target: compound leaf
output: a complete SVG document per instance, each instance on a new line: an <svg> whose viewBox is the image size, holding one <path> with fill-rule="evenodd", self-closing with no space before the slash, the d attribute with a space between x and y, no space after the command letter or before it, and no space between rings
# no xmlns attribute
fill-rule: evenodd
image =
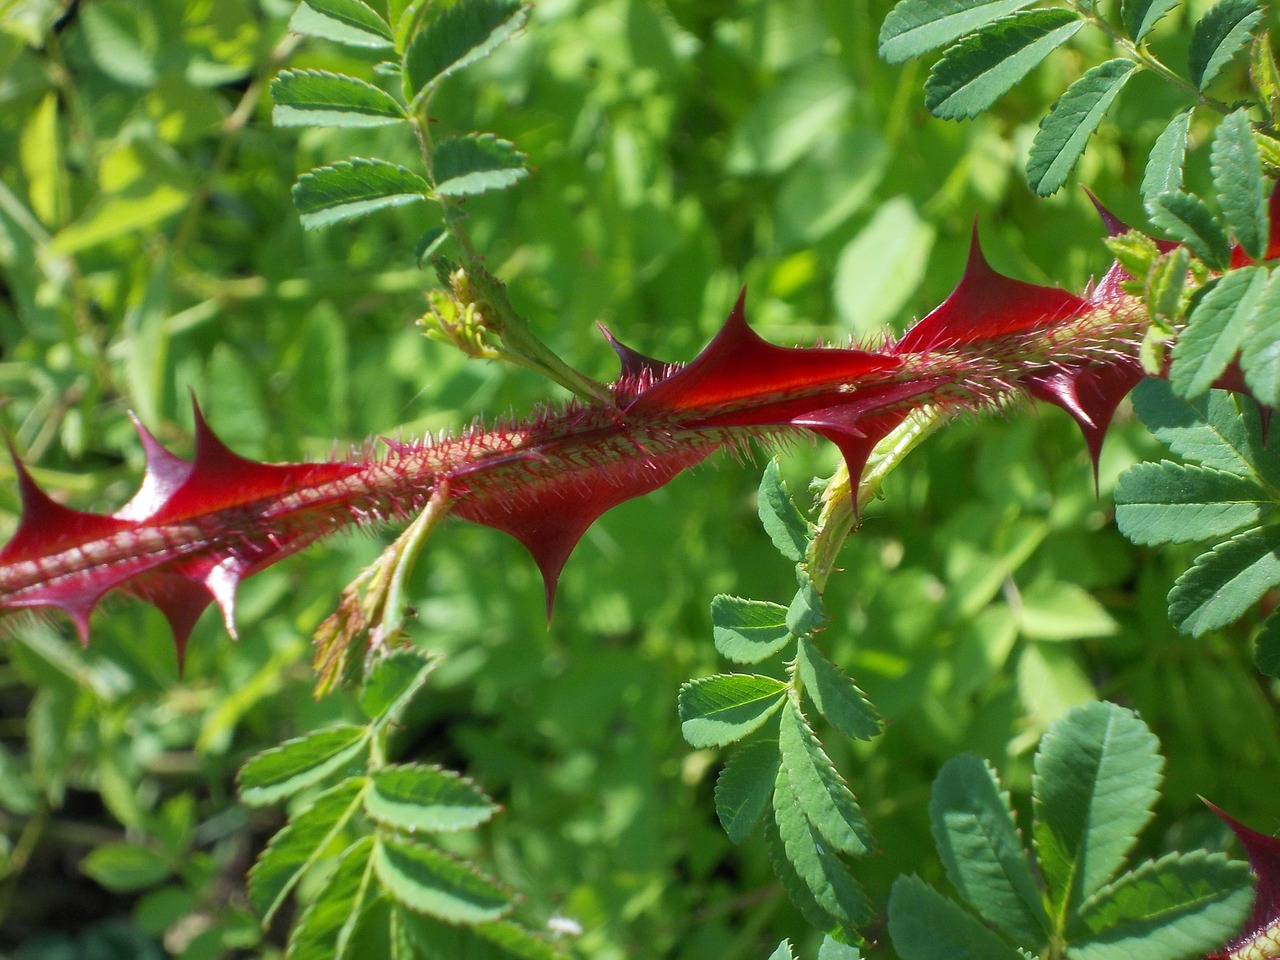
<svg viewBox="0 0 1280 960"><path fill-rule="evenodd" d="M854 682L827 659L807 637L800 637L797 655L797 666L805 691L823 716L839 731L850 738L869 740L880 734L881 722L874 709Z"/></svg>
<svg viewBox="0 0 1280 960"><path fill-rule="evenodd" d="M392 46L392 34L390 28L380 15L361 0L302 0L289 21L289 31L356 46L375 48L388 48Z"/></svg>
<svg viewBox="0 0 1280 960"><path fill-rule="evenodd" d="M1192 566L1179 577L1169 595L1169 616L1182 632L1197 636L1235 621L1251 608L1267 591L1280 582L1280 526L1271 525L1250 530L1216 546L1208 552L1196 558Z"/></svg>
<svg viewBox="0 0 1280 960"><path fill-rule="evenodd" d="M1267 285L1267 272L1261 267L1246 267L1224 274L1196 303L1175 345L1169 379L1175 393L1192 400L1207 392L1235 358L1247 336L1250 319Z"/></svg>
<svg viewBox="0 0 1280 960"><path fill-rule="evenodd" d="M799 588L786 613L786 624L791 634L798 636L807 636L819 629L827 619L821 595L805 568L801 567L796 570Z"/></svg>
<svg viewBox="0 0 1280 960"><path fill-rule="evenodd" d="M1163 763L1155 736L1133 712L1103 701L1077 707L1053 723L1044 735L1034 761L1033 804L1036 819L1033 830L1039 863L1055 910L1076 907L1117 873L1143 827L1149 822L1158 791Z"/></svg>
<svg viewBox="0 0 1280 960"><path fill-rule="evenodd" d="M1280 274L1273 271L1265 289L1248 319L1240 351L1240 366L1252 395L1259 403L1272 408L1280 407Z"/></svg>
<svg viewBox="0 0 1280 960"><path fill-rule="evenodd" d="M1120 531L1133 543L1145 545L1219 539L1246 527L1257 525L1272 508L1273 501L1253 480L1212 468L1182 465L1165 460L1158 463L1139 463L1122 474L1115 493L1116 519Z"/></svg>
<svg viewBox="0 0 1280 960"><path fill-rule="evenodd" d="M925 103L932 114L944 119L970 118L984 111L1054 50L1081 28L1083 22L1073 10L1048 9L1016 13L990 24L947 50L931 70L925 86Z"/></svg>
<svg viewBox="0 0 1280 960"><path fill-rule="evenodd" d="M778 772L780 761L778 743L774 739L743 744L731 757L718 776L714 792L716 812L722 826L732 842L740 843L750 834L769 806Z"/></svg>
<svg viewBox="0 0 1280 960"><path fill-rule="evenodd" d="M345 851L334 870L296 924L290 937L287 954L290 960L343 960L347 957L352 933L365 909L370 907L372 882L369 856L374 842L371 837L363 837Z"/></svg>
<svg viewBox="0 0 1280 960"><path fill-rule="evenodd" d="M1247 863L1229 860L1224 854L1195 851L1188 853L1170 853L1155 861L1147 861L1102 889L1080 907L1079 918L1092 934L1072 944L1066 953L1070 960L1165 960L1170 957L1197 957L1209 954L1239 932L1248 915L1254 892Z"/></svg>
<svg viewBox="0 0 1280 960"><path fill-rule="evenodd" d="M1169 192L1152 197L1147 204L1152 223L1169 234L1175 240L1184 244L1200 259L1214 269L1225 269L1230 259L1230 241L1214 214L1202 200L1191 194L1180 192Z"/></svg>
<svg viewBox="0 0 1280 960"><path fill-rule="evenodd" d="M241 768L238 778L240 797L243 802L256 806L268 804L292 795L351 763L365 746L368 734L367 726L340 725L308 734L257 754Z"/></svg>
<svg viewBox="0 0 1280 960"><path fill-rule="evenodd" d="M985 919L1018 943L1040 945L1050 924L1041 902L1041 896L1015 823L1008 795L1000 789L995 773L986 762L970 754L947 761L935 780L929 806L933 836L949 880L965 900Z"/></svg>
<svg viewBox="0 0 1280 960"><path fill-rule="evenodd" d="M1020 954L995 933L957 904L937 892L917 877L903 875L893 882L888 908L890 936L895 950L905 960L1020 960Z"/></svg>
<svg viewBox="0 0 1280 960"><path fill-rule="evenodd" d="M1205 397L1189 402L1175 395L1167 381L1151 378L1141 382L1131 395L1135 410L1148 429L1177 455L1205 466L1246 477L1275 480L1280 474L1276 453L1261 447L1260 438L1262 434L1259 414L1254 406L1236 395L1222 391L1212 391Z"/></svg>
<svg viewBox="0 0 1280 960"><path fill-rule="evenodd" d="M472 828L490 819L499 808L477 785L453 772L438 767L418 764L386 766L371 775L372 787L365 798L365 810L372 819L393 828L414 831L454 832Z"/></svg>
<svg viewBox="0 0 1280 960"><path fill-rule="evenodd" d="M1157 138L1147 162L1139 193L1148 205L1160 194L1180 192L1183 185L1183 169L1192 113L1189 108L1175 116Z"/></svg>
<svg viewBox="0 0 1280 960"><path fill-rule="evenodd" d="M428 199L429 186L423 178L400 165L377 159L355 158L312 170L299 178L292 192L304 228L311 229L362 216L382 208L398 206Z"/></svg>
<svg viewBox="0 0 1280 960"><path fill-rule="evenodd" d="M714 598L711 605L711 616L715 648L724 656L738 663L749 664L757 663L776 653L789 643L792 636L786 624L787 608L774 603L720 595Z"/></svg>
<svg viewBox="0 0 1280 960"><path fill-rule="evenodd" d="M1031 4L1033 0L924 0L901 0L892 9L882 24L878 40L880 56L889 63L900 63L934 49L945 46L987 24Z"/></svg>
<svg viewBox="0 0 1280 960"><path fill-rule="evenodd" d="M779 475L777 459L772 459L767 466L761 480L758 496L758 513L763 526L777 549L786 559L799 563L804 559L809 543L809 526L791 499Z"/></svg>
<svg viewBox="0 0 1280 960"><path fill-rule="evenodd" d="M382 837L377 842L372 859L377 874L396 901L413 910L448 922L473 924L498 920L511 909L512 901L509 893L492 880L470 866L429 846Z"/></svg>
<svg viewBox="0 0 1280 960"><path fill-rule="evenodd" d="M403 108L394 98L378 87L357 78L316 70L281 71L271 82L271 93L274 104L271 118L276 126L308 126L367 127L396 123L405 120Z"/></svg>
<svg viewBox="0 0 1280 960"><path fill-rule="evenodd" d="M691 745L698 748L726 745L741 739L762 725L784 703L787 687L783 682L767 676L736 674L722 674L687 682L681 687L678 703L682 734Z"/></svg>
<svg viewBox="0 0 1280 960"><path fill-rule="evenodd" d="M1093 67L1069 86L1041 122L1031 148L1027 169L1029 183L1038 195L1045 196L1054 193L1064 184L1083 152L1089 138L1096 129L1116 96L1133 73L1138 64L1128 58L1117 58Z"/></svg>
<svg viewBox="0 0 1280 960"><path fill-rule="evenodd" d="M441 13L425 28L414 36L405 55L403 67L406 99L411 101L424 92L430 92L445 78L487 55L522 28L527 19L529 9L517 0L461 0Z"/></svg>
<svg viewBox="0 0 1280 960"><path fill-rule="evenodd" d="M1188 55L1190 76L1200 91L1208 87L1232 58L1249 43L1252 31L1262 18L1263 12L1254 0L1221 0L1194 26Z"/></svg>
<svg viewBox="0 0 1280 960"><path fill-rule="evenodd" d="M514 145L491 134L473 134L446 140L439 144L433 157L436 195L458 198L508 188L529 175L524 166L525 155L515 149Z"/></svg>
<svg viewBox="0 0 1280 960"><path fill-rule="evenodd" d="M1141 41L1160 20L1177 6L1180 0L1121 0L1121 20L1126 32L1135 41Z"/></svg>
<svg viewBox="0 0 1280 960"><path fill-rule="evenodd" d="M869 827L852 793L826 754L820 742L794 703L788 703L781 716L778 743L782 764L779 778L785 778L800 810L829 846L839 851L856 856L866 855L874 846Z"/></svg>
<svg viewBox="0 0 1280 960"><path fill-rule="evenodd" d="M1215 193L1224 217L1241 248L1251 259L1260 260L1265 254L1269 238L1267 199L1267 187L1263 177L1260 155L1246 110L1242 108L1228 115L1218 126L1211 149L1211 165Z"/></svg>

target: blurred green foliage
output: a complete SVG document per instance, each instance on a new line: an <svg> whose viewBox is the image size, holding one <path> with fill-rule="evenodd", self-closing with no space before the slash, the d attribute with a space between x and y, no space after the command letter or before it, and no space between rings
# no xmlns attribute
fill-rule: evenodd
<svg viewBox="0 0 1280 960"><path fill-rule="evenodd" d="M390 132L272 130L266 83L283 65L366 74L378 57L286 35L286 0L29 0L0 8L0 421L40 481L85 508L114 509L131 495L143 465L127 410L179 451L190 434L189 391L233 449L272 461L324 456L378 434L415 435L534 405L556 392L531 374L470 361L414 330L431 282L411 253L423 226L413 209L389 211L355 225L304 235L288 193L297 172L354 153L406 159L412 146ZM686 360L719 325L743 282L754 327L776 342L878 337L939 303L959 276L976 213L991 261L1009 275L1077 290L1109 265L1100 224L1080 190L1035 199L1019 171L1045 106L1108 49L1086 32L974 122L931 120L920 104L924 67L879 62L875 39L889 3L833 0L542 0L525 35L445 86L435 102L442 128L493 130L528 154L535 173L511 192L468 200L472 237L542 337L574 365L603 378L614 371L595 320L649 355ZM762 842L731 845L716 820L710 793L721 754L683 744L674 705L681 681L718 670L707 605L717 593L785 599L795 583L756 520L757 467L725 459L607 515L569 560L549 630L535 566L500 533L457 525L436 534L419 572L415 643L445 655L432 696L404 730L403 757L464 770L506 808L463 852L524 893L523 920L581 930L563 944L580 957L760 958L804 926L773 879ZM1253 671L1247 624L1192 641L1169 626L1163 598L1191 551L1131 547L1114 528L1109 497L1120 471L1159 449L1128 417L1107 438L1096 500L1086 452L1064 414L1040 410L947 427L891 477L828 587L824 650L858 681L890 726L877 741L852 743L820 731L863 805L884 853L857 866L872 903L883 905L898 873L943 876L928 842L928 787L943 760L966 750L991 758L1015 796L1029 791L1031 751L1042 731L1072 705L1103 695L1139 709L1168 756L1165 793L1138 853L1225 843L1226 831L1195 799L1199 793L1266 831L1275 827L1276 695ZM95 621L95 644L82 652L61 620L13 631L0 664L0 945L27 960L65 955L214 957L277 951L283 931L260 931L244 900L245 873L281 815L237 806L231 776L251 752L359 712L349 693L312 700L307 638L379 544L359 539L327 544L245 583L236 644L211 614L195 630L181 680L162 616L126 600ZM1121 217L1141 224L1141 167L1178 100L1152 77L1137 76L1076 172ZM793 491L835 467L834 448L797 444L782 459ZM1199 0L1157 26L1153 41L1181 63ZM1 530L16 522L15 484L0 481ZM1208 158L1192 154L1189 187L1208 183ZM883 910L866 932L889 955Z"/></svg>

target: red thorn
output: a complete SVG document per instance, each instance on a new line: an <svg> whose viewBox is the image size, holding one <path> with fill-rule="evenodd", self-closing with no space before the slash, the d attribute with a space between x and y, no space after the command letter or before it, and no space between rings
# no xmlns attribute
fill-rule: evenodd
<svg viewBox="0 0 1280 960"><path fill-rule="evenodd" d="M112 515L118 519L138 521L144 521L160 510L166 500L188 479L192 467L191 462L174 454L163 446L131 411L130 416L143 446L146 460L146 468L141 486L132 499Z"/></svg>
<svg viewBox="0 0 1280 960"><path fill-rule="evenodd" d="M1105 207L1095 194L1087 186L1081 186L1100 216L1108 231L1108 236L1118 236L1128 232L1131 227Z"/></svg>
<svg viewBox="0 0 1280 960"><path fill-rule="evenodd" d="M1228 825L1244 847L1250 866L1257 878L1256 894L1252 913L1240 939L1236 943L1246 942L1259 932L1280 919L1280 838L1269 836L1253 830L1239 822L1202 796L1202 801Z"/></svg>
<svg viewBox="0 0 1280 960"><path fill-rule="evenodd" d="M633 379L647 376L653 379L661 379L666 373L671 365L641 353L621 342L601 323L597 322L597 327L620 360L620 379Z"/></svg>

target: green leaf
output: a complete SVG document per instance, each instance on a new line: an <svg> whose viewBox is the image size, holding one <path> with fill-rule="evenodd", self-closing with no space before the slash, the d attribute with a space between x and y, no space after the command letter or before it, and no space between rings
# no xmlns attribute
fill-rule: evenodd
<svg viewBox="0 0 1280 960"><path fill-rule="evenodd" d="M412 957L453 958L460 960L568 960L567 955L554 945L536 936L515 923L503 921L462 926L438 921L429 917L405 911L398 914L397 921L409 935L417 949Z"/></svg>
<svg viewBox="0 0 1280 960"><path fill-rule="evenodd" d="M857 947L834 940L830 935L825 935L818 951L817 960L861 960L861 953Z"/></svg>
<svg viewBox="0 0 1280 960"><path fill-rule="evenodd" d="M433 159L437 195L457 198L508 188L529 175L524 166L525 155L516 150L513 144L489 134L472 134L443 141L436 148Z"/></svg>
<svg viewBox="0 0 1280 960"><path fill-rule="evenodd" d="M723 656L738 663L749 664L758 663L776 653L789 643L792 636L786 624L787 608L771 602L750 600L723 595L714 597L711 606L714 646Z"/></svg>
<svg viewBox="0 0 1280 960"><path fill-rule="evenodd" d="M499 808L477 785L453 772L434 766L408 764L400 766L388 766L372 773L372 788L365 798L365 810L371 818L387 826L412 832L417 830L454 832L475 827L489 820Z"/></svg>
<svg viewBox="0 0 1280 960"><path fill-rule="evenodd" d="M395 722L404 708L424 684L439 662L439 658L411 648L404 647L393 650L377 661L364 680L359 695L361 711L371 720L380 719L384 722Z"/></svg>
<svg viewBox="0 0 1280 960"><path fill-rule="evenodd" d="M1159 257L1148 275L1144 291L1144 296L1153 319L1170 326L1180 319L1184 306L1184 295L1187 285L1187 277L1190 264L1190 254L1186 247L1179 246Z"/></svg>
<svg viewBox="0 0 1280 960"><path fill-rule="evenodd" d="M1099 602L1083 588L1068 582L1042 582L1031 585L1022 592L1020 606L1017 613L1018 627L1024 637L1041 641L1059 641L1110 636L1117 632L1116 622Z"/></svg>
<svg viewBox="0 0 1280 960"><path fill-rule="evenodd" d="M406 99L411 100L433 89L447 76L486 56L521 29L527 20L528 8L516 0L461 0L440 13L427 27L412 38L403 63Z"/></svg>
<svg viewBox="0 0 1280 960"><path fill-rule="evenodd" d="M948 761L935 779L929 809L935 843L951 884L980 915L1018 943L1041 945L1050 926L1026 852L1023 848L1007 793L1001 790L994 771L980 758L967 754Z"/></svg>
<svg viewBox="0 0 1280 960"><path fill-rule="evenodd" d="M783 703L787 688L781 681L767 676L736 674L722 674L687 682L680 688L678 707L682 733L688 743L697 748L721 746L737 741L761 726Z"/></svg>
<svg viewBox="0 0 1280 960"><path fill-rule="evenodd" d="M302 0L289 21L289 30L296 33L317 37L351 45L375 48L388 48L392 46L392 36L389 26L375 11L361 0Z"/></svg>
<svg viewBox="0 0 1280 960"><path fill-rule="evenodd" d="M1117 58L1093 67L1069 86L1041 122L1031 148L1027 166L1027 174L1030 185L1037 194L1044 196L1054 193L1064 184L1083 152L1089 138L1097 128L1110 105L1137 67L1136 61L1125 58Z"/></svg>
<svg viewBox="0 0 1280 960"><path fill-rule="evenodd" d="M824 751L822 745L795 704L789 702L781 715L778 746L782 762L779 778L785 778L799 808L828 845L841 852L861 857L873 850L874 842L869 827L852 793Z"/></svg>
<svg viewBox="0 0 1280 960"><path fill-rule="evenodd" d="M1263 448L1260 418L1255 405L1234 394L1215 390L1191 403L1175 396L1167 381L1150 379L1142 382L1131 394L1135 410L1148 429L1177 455L1205 466L1250 478L1268 477L1274 486L1280 478L1280 457L1270 446Z"/></svg>
<svg viewBox="0 0 1280 960"><path fill-rule="evenodd" d="M1208 87L1232 58L1249 43L1252 31L1260 21L1263 13L1254 0L1221 0L1194 26L1188 56L1190 77L1201 91Z"/></svg>
<svg viewBox="0 0 1280 960"><path fill-rule="evenodd" d="M396 900L411 909L451 923L482 923L499 919L512 908L511 894L470 866L424 844L380 838L374 850L373 863L378 876Z"/></svg>
<svg viewBox="0 0 1280 960"><path fill-rule="evenodd" d="M1033 832L1041 871L1047 885L1054 913L1074 908L1115 876L1144 826L1149 822L1158 793L1163 763L1155 736L1133 712L1105 702L1094 702L1075 708L1053 723L1043 737L1034 761L1033 804L1036 819Z"/></svg>
<svg viewBox="0 0 1280 960"><path fill-rule="evenodd" d="M1030 4L1035 0L900 0L884 20L878 38L879 55L890 64L900 63L934 49L945 46L987 24Z"/></svg>
<svg viewBox="0 0 1280 960"><path fill-rule="evenodd" d="M106 889L118 893L129 893L155 886L172 874L173 870L167 859L158 851L141 845L129 843L107 843L93 849L80 861L80 871Z"/></svg>
<svg viewBox="0 0 1280 960"><path fill-rule="evenodd" d="M1205 203L1193 194L1171 192L1158 195L1148 200L1147 206L1152 223L1169 234L1173 240L1183 243L1201 260L1214 269L1225 270L1230 259L1230 242L1221 225Z"/></svg>
<svg viewBox="0 0 1280 960"><path fill-rule="evenodd" d="M851 738L869 740L880 735L882 724L875 710L852 680L826 658L807 637L800 637L796 661L804 690L822 715L838 731Z"/></svg>
<svg viewBox="0 0 1280 960"><path fill-rule="evenodd" d="M741 843L753 830L769 806L780 762L778 743L774 740L763 740L743 744L733 755L718 776L714 792L717 816L729 839L736 844Z"/></svg>
<svg viewBox="0 0 1280 960"><path fill-rule="evenodd" d="M758 513L763 526L778 551L787 559L797 563L803 561L808 548L810 535L809 526L789 495L779 475L778 460L770 459L763 474L758 495Z"/></svg>
<svg viewBox="0 0 1280 960"><path fill-rule="evenodd" d="M1169 595L1169 616L1180 631L1197 637L1233 622L1242 616L1270 589L1280 583L1280 526L1271 525L1247 531L1197 557L1192 566L1179 577Z"/></svg>
<svg viewBox="0 0 1280 960"><path fill-rule="evenodd" d="M1259 403L1272 408L1280 407L1280 274L1273 270L1264 291L1248 319L1240 351L1240 366L1250 391Z"/></svg>
<svg viewBox="0 0 1280 960"><path fill-rule="evenodd" d="M1254 894L1247 863L1227 859L1224 854L1195 851L1187 854L1171 853L1154 862L1148 861L1103 889L1081 907L1080 919L1093 935L1076 940L1067 950L1069 960L1166 960L1171 957L1199 957L1211 953L1240 931L1247 918Z"/></svg>
<svg viewBox="0 0 1280 960"><path fill-rule="evenodd" d="M803 811L788 779L785 764L780 766L773 797L774 819L778 848L772 851L775 872L789 895L809 921L821 929L830 930L833 924L850 931L870 917L870 907L863 892L842 862Z"/></svg>
<svg viewBox="0 0 1280 960"><path fill-rule="evenodd" d="M1121 0L1121 20L1126 32L1135 42L1140 41L1150 32L1157 22L1178 6L1179 0Z"/></svg>
<svg viewBox="0 0 1280 960"><path fill-rule="evenodd" d="M931 70L925 85L925 103L932 114L943 119L970 118L984 111L1054 50L1081 28L1083 22L1075 11L1060 9L1019 12L990 24L947 50Z"/></svg>
<svg viewBox="0 0 1280 960"><path fill-rule="evenodd" d="M827 620L821 596L804 568L797 568L797 577L800 587L786 612L786 625L791 634L799 636L809 635L819 629Z"/></svg>
<svg viewBox="0 0 1280 960"><path fill-rule="evenodd" d="M363 778L351 778L316 798L310 806L294 815L286 826L274 835L249 873L247 888L249 902L266 925L304 872L326 854L334 843L344 835L346 825L359 807L361 794L368 782Z"/></svg>
<svg viewBox="0 0 1280 960"><path fill-rule="evenodd" d="M369 729L363 726L340 725L311 733L262 752L250 759L240 770L238 780L240 797L243 802L255 806L266 805L294 794L352 763L366 745Z"/></svg>
<svg viewBox="0 0 1280 960"><path fill-rule="evenodd" d="M290 960L358 960L351 949L352 934L366 909L377 901L370 860L373 838L364 836L345 851L334 870L296 924L290 937L287 954Z"/></svg>
<svg viewBox="0 0 1280 960"><path fill-rule="evenodd" d="M1267 204L1268 186L1263 177L1261 162L1252 127L1245 109L1241 108L1225 117L1216 131L1211 150L1211 165L1215 193L1224 217L1233 235L1245 253L1253 260L1260 260L1266 252L1269 239L1269 222Z"/></svg>
<svg viewBox="0 0 1280 960"><path fill-rule="evenodd" d="M1134 543L1145 545L1219 539L1244 528L1256 525L1272 510L1273 502L1253 480L1215 469L1178 464L1165 460L1158 463L1139 463L1122 474L1115 493L1116 519L1120 531Z"/></svg>
<svg viewBox="0 0 1280 960"><path fill-rule="evenodd" d="M954 902L938 893L916 876L900 875L893 883L888 907L890 936L895 950L903 960L1020 960L1019 954L995 933Z"/></svg>
<svg viewBox="0 0 1280 960"><path fill-rule="evenodd" d="M770 956L767 960L795 960L792 946L789 940L784 939Z"/></svg>
<svg viewBox="0 0 1280 960"><path fill-rule="evenodd" d="M427 200L430 188L424 179L404 167L383 160L356 158L312 170L301 176L293 189L293 197L303 228L312 229L363 216L376 210Z"/></svg>
<svg viewBox="0 0 1280 960"><path fill-rule="evenodd" d="M353 77L316 70L283 71L271 82L271 93L274 103L272 119L276 126L322 126L361 127L378 126L404 121L404 110L395 99L378 87Z"/></svg>
<svg viewBox="0 0 1280 960"><path fill-rule="evenodd" d="M1160 194L1181 192L1183 184L1183 168L1192 113L1192 109L1188 109L1176 115L1157 138L1147 163L1140 189L1141 196L1148 205Z"/></svg>
<svg viewBox="0 0 1280 960"><path fill-rule="evenodd" d="M1280 612L1274 611L1265 619L1256 640L1255 655L1255 664L1260 672L1274 678L1280 678Z"/></svg>
<svg viewBox="0 0 1280 960"><path fill-rule="evenodd" d="M1244 267L1225 274L1195 303L1185 328L1179 335L1174 349L1169 381L1175 393L1192 400L1207 392L1235 358L1247 336L1250 317L1258 304L1267 285L1267 272L1261 267Z"/></svg>

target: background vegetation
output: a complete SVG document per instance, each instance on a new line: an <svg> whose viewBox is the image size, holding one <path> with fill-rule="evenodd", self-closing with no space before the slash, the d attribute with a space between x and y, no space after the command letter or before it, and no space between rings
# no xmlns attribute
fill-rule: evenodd
<svg viewBox="0 0 1280 960"><path fill-rule="evenodd" d="M284 65L367 75L378 57L286 34L292 2L28 2L7 5L0 20L0 270L0 420L40 481L88 508L112 509L130 496L143 468L128 409L178 450L190 436L189 389L236 451L271 461L323 456L373 435L434 431L544 400L553 389L533 375L468 361L414 329L429 282L410 252L423 227L412 208L304 235L287 191L298 172L355 152L395 158L411 146L390 133L272 129L266 83ZM571 363L607 378L614 363L593 322L655 357L688 359L719 325L744 281L753 325L774 342L875 337L938 304L958 278L976 213L990 260L1006 274L1078 290L1110 264L1096 216L1080 190L1035 199L1020 171L1040 116L1071 80L1107 54L1086 32L976 121L931 119L921 104L925 65L881 63L875 42L888 2L543 1L525 34L446 86L434 102L442 127L498 131L530 156L535 174L513 191L467 201L473 238L543 337ZM549 631L537 572L515 543L492 531L453 525L434 538L417 580L418 645L447 654L410 729L409 756L466 771L506 812L458 843L526 897L520 914L535 926L582 926L564 945L580 957L761 957L804 926L773 879L762 843L731 844L716 821L710 796L721 754L683 743L674 705L681 681L718 670L707 605L717 592L786 600L795 582L756 520L757 467L724 459L607 515L569 561ZM1164 746L1166 788L1139 854L1226 844L1227 831L1195 798L1200 793L1263 831L1277 827L1275 689L1253 669L1248 627L1192 641L1169 626L1164 597L1192 550L1134 548L1114 528L1109 497L1121 470L1161 448L1129 419L1108 436L1095 500L1087 454L1064 414L1040 411L944 429L892 477L828 587L825 651L854 676L890 726L871 744L824 737L872 823L884 855L857 864L872 902L883 905L898 873L942 877L928 832L929 785L945 760L966 750L989 758L1026 811L1033 748L1050 721L1099 695L1136 707ZM379 544L359 538L322 547L246 582L235 644L211 614L195 630L181 680L162 616L121 601L82 652L60 620L12 634L0 670L0 823L4 828L0 947L30 959L70 955L212 957L277 950L289 917L264 934L247 906L243 876L284 813L235 803L233 774L250 753L360 711L350 693L313 701L308 636ZM1178 103L1165 85L1136 76L1076 171L1125 220L1143 223L1138 185L1149 149ZM781 461L794 492L837 464L830 445L795 445ZM1169 61L1183 62L1189 29L1209 4L1190 2L1161 23L1156 42ZM13 482L0 482L0 509L11 526L17 505ZM1189 186L1208 184L1207 161L1193 154ZM891 956L883 915L866 932Z"/></svg>

